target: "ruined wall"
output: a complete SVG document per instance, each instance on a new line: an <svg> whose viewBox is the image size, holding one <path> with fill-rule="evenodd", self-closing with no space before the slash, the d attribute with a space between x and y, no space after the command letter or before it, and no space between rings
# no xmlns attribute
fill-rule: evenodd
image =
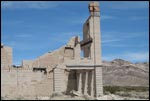
<svg viewBox="0 0 150 101"><path fill-rule="evenodd" d="M45 53L44 55L40 56L37 58L33 60L23 60L22 64L24 68L25 67L30 67L28 68L37 67L46 67L47 69L51 69L55 67L57 65L61 64L65 61L66 61L76 58L80 58L80 47L79 43L78 45L75 43L79 42L79 41L78 37L72 37L67 44L67 45L64 46L52 52Z"/></svg>
<svg viewBox="0 0 150 101"><path fill-rule="evenodd" d="M49 96L53 91L53 75L52 71L51 73L44 74L44 73L40 71L34 72L30 69L3 69L1 72L1 96L8 96L13 98L16 97L21 96L28 97L45 96Z"/></svg>
<svg viewBox="0 0 150 101"><path fill-rule="evenodd" d="M2 81L1 85L2 89L1 91L2 95L0 96L5 96L7 95L15 97L22 96L30 96L34 97L39 96L47 96L51 95L54 89L54 68L55 68L59 65L60 65L61 73L61 79L60 86L62 91L71 90L69 89L75 88L76 82L75 84L75 80L69 78L73 76L68 77L68 75L70 75L73 73L69 73L71 72L65 70L66 66L62 64L65 60L66 62L66 63L73 59L74 55L75 39L77 37L73 37L66 46L61 47L61 48L50 53L47 53L39 57L34 60L23 60L22 64L22 68L16 68L8 67L10 68L1 69L1 81ZM38 67L45 68L46 66L46 75L45 73L38 70L33 71L33 67L36 68L40 68ZM73 80L70 85L70 80ZM77 52L75 53L79 53L81 52Z"/></svg>
<svg viewBox="0 0 150 101"><path fill-rule="evenodd" d="M68 75L66 81L67 79L66 83L67 81L66 88L66 92L69 93L71 92L69 91L76 90L77 92L77 84L76 71L74 70L70 70L68 73Z"/></svg>
<svg viewBox="0 0 150 101"><path fill-rule="evenodd" d="M31 68L33 63L33 60L23 60L22 63L22 67L27 68Z"/></svg>
<svg viewBox="0 0 150 101"><path fill-rule="evenodd" d="M11 66L13 61L12 60L12 48L7 46L1 45L1 68L6 68L10 66Z"/></svg>
<svg viewBox="0 0 150 101"><path fill-rule="evenodd" d="M25 67L30 67L28 68L37 67L43 67L50 68L50 69L54 67L58 64L60 64L64 62L64 58L65 52L64 54L65 50L65 47L61 47L61 48L51 53L46 53L43 55L33 60L23 60L22 64L24 68Z"/></svg>

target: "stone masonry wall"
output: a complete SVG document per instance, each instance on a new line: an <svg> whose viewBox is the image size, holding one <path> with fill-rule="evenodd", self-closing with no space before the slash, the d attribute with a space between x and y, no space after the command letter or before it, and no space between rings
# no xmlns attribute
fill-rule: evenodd
<svg viewBox="0 0 150 101"><path fill-rule="evenodd" d="M1 44L1 67L5 68L12 65L12 48L11 48L7 46L2 46Z"/></svg>
<svg viewBox="0 0 150 101"><path fill-rule="evenodd" d="M4 69L6 70L1 70L1 88L2 86L1 92L1 96L11 96L12 98L20 96L28 97L28 96L32 97L41 96L47 96L51 94L53 90L53 75L51 71L51 73L45 74L39 71L35 72L29 69L28 70L22 69L23 70L12 69L8 70Z"/></svg>

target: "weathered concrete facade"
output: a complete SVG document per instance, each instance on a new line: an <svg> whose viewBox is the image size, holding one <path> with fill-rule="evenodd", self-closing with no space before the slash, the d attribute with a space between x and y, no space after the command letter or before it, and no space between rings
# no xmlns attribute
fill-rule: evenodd
<svg viewBox="0 0 150 101"><path fill-rule="evenodd" d="M89 9L90 15L88 19L86 21L83 26L83 39L81 42L78 36L72 37L68 43L64 46L59 49L52 52L51 53L49 52L33 60L23 60L21 69L12 69L2 70L4 71L2 75L3 81L2 79L1 88L3 85L4 89L1 92L5 89L7 89L7 86L11 86L11 84L4 79L6 75L10 75L14 75L15 80L17 80L17 84L14 84L12 88L17 86L16 92L22 91L23 90L25 92L20 92L21 95L32 96L47 96L51 94L53 93L51 92L64 92L68 93L73 90L79 91L80 93L85 94L96 97L103 95L102 74L101 55L101 51L100 24L100 15L99 4L96 2L91 2L89 5ZM81 51L83 51L84 56L82 59L81 56ZM28 93L28 89L32 91L32 93ZM8 79L12 78L12 76L8 76L7 80ZM16 71L13 74L9 71ZM3 92L3 96L4 95L9 94L6 92L5 94ZM22 79L26 79L27 80L22 80ZM11 92L13 91L8 91Z"/></svg>
<svg viewBox="0 0 150 101"><path fill-rule="evenodd" d="M13 61L11 60L13 60L12 55L12 48L7 46L4 46L2 43L1 45L1 67L6 68L11 66Z"/></svg>

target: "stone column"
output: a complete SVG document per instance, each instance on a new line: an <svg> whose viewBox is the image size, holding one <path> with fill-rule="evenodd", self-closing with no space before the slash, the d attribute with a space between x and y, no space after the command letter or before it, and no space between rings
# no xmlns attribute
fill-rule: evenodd
<svg viewBox="0 0 150 101"><path fill-rule="evenodd" d="M96 89L95 87L96 93L96 97L102 96L103 94L103 90L102 77L102 67L96 67L95 70L95 77L96 83L95 81L96 85Z"/></svg>
<svg viewBox="0 0 150 101"><path fill-rule="evenodd" d="M94 83L94 71L92 69L91 74L91 92L90 94L93 98L94 96L94 85L93 87Z"/></svg>
<svg viewBox="0 0 150 101"><path fill-rule="evenodd" d="M77 89L81 94L82 90L81 88L82 86L81 73L82 72L77 72Z"/></svg>
<svg viewBox="0 0 150 101"><path fill-rule="evenodd" d="M87 95L88 93L87 94L88 84L88 71L86 71L85 74L85 79L84 90L84 94Z"/></svg>
<svg viewBox="0 0 150 101"><path fill-rule="evenodd" d="M60 69L56 69L58 68L54 69L54 79L53 77L54 81L54 91L57 92L61 92L61 76L62 78Z"/></svg>

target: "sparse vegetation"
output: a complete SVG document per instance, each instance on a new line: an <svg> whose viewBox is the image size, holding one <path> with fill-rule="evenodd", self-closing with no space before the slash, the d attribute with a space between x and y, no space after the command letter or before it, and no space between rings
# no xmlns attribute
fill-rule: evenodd
<svg viewBox="0 0 150 101"><path fill-rule="evenodd" d="M131 97L131 94L129 92L119 91L120 92L116 92L115 94L123 97Z"/></svg>
<svg viewBox="0 0 150 101"><path fill-rule="evenodd" d="M51 98L59 96L63 96L62 95L61 93L54 93L49 97Z"/></svg>
<svg viewBox="0 0 150 101"><path fill-rule="evenodd" d="M117 95L124 97L130 97L142 99L149 99L149 87L126 87L112 86L105 86L104 89L104 94L108 95L107 94L109 93Z"/></svg>
<svg viewBox="0 0 150 101"><path fill-rule="evenodd" d="M89 100L89 97L85 95L83 95L83 97L85 100Z"/></svg>
<svg viewBox="0 0 150 101"><path fill-rule="evenodd" d="M126 98L125 98L122 100L130 100Z"/></svg>
<svg viewBox="0 0 150 101"><path fill-rule="evenodd" d="M25 100L25 98L24 98L20 96L20 97L15 98L14 100Z"/></svg>
<svg viewBox="0 0 150 101"><path fill-rule="evenodd" d="M101 96L103 97L98 99L108 99L112 100L121 99L125 100L140 99L149 99L149 87L126 87L110 86L104 86L104 96ZM32 98L36 100L41 100L45 99L50 100L92 100L96 99L87 95L77 96L75 96L73 97L69 95L66 95L65 92L61 92L63 93L54 93L50 96L45 98L41 97ZM24 100L31 99L26 97L21 96L15 97L17 98L12 98L7 96L3 96L2 98L1 96L1 100L11 99L14 100Z"/></svg>
<svg viewBox="0 0 150 101"><path fill-rule="evenodd" d="M104 86L104 94L110 92L112 94L114 94L119 91L130 92L131 91L142 92L149 91L149 87L133 87L125 86L127 87L113 86Z"/></svg>
<svg viewBox="0 0 150 101"><path fill-rule="evenodd" d="M84 100L92 100L95 99L91 97L86 95L83 95Z"/></svg>
<svg viewBox="0 0 150 101"><path fill-rule="evenodd" d="M5 100L4 97L1 97L1 100Z"/></svg>

